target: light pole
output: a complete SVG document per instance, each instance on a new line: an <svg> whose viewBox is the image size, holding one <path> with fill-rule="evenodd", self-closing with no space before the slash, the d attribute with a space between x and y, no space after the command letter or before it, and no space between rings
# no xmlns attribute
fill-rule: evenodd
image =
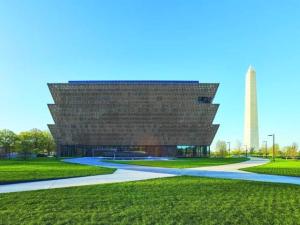
<svg viewBox="0 0 300 225"><path fill-rule="evenodd" d="M230 142L228 142L227 141L228 147L229 157L230 155L230 150L231 150L230 146Z"/></svg>
<svg viewBox="0 0 300 225"><path fill-rule="evenodd" d="M266 150L265 155L267 159L268 156L268 152L267 141L264 141L265 147L265 152Z"/></svg>
<svg viewBox="0 0 300 225"><path fill-rule="evenodd" d="M275 134L272 134L267 136L273 137L273 158L272 156L274 162L275 160Z"/></svg>
<svg viewBox="0 0 300 225"><path fill-rule="evenodd" d="M246 154L246 158L248 157L247 150L248 152L248 148L247 145L245 145Z"/></svg>

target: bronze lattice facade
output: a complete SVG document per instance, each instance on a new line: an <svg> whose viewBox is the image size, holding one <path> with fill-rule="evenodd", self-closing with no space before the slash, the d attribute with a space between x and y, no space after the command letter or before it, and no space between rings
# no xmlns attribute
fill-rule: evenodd
<svg viewBox="0 0 300 225"><path fill-rule="evenodd" d="M55 104L48 105L55 124L48 125L51 132L57 144L57 153L62 156L103 156L114 155L125 156L129 155L142 156L183 156L188 153L179 146L189 146L192 150L189 156L207 156L209 148L218 129L219 125L212 125L219 105L212 103L219 84L201 83L194 81L71 81L67 83L52 83L48 85Z"/></svg>

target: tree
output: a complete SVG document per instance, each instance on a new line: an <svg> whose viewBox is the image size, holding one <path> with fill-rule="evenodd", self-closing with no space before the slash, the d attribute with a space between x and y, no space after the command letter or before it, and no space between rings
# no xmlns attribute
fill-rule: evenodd
<svg viewBox="0 0 300 225"><path fill-rule="evenodd" d="M266 150L265 145L262 145L257 151L257 156L264 157L266 154Z"/></svg>
<svg viewBox="0 0 300 225"><path fill-rule="evenodd" d="M232 155L240 156L242 153L242 144L240 140L237 140L235 146L235 147L232 151Z"/></svg>
<svg viewBox="0 0 300 225"><path fill-rule="evenodd" d="M288 158L292 158L295 159L297 157L298 153L298 147L297 143L294 143L290 146L288 146L284 148L283 154L286 159Z"/></svg>
<svg viewBox="0 0 300 225"><path fill-rule="evenodd" d="M281 154L280 148L279 144L275 144L275 155L274 153L275 157L277 156L280 156ZM273 157L273 146L270 146L268 149L268 155Z"/></svg>
<svg viewBox="0 0 300 225"><path fill-rule="evenodd" d="M34 153L38 154L39 153L43 153L47 152L48 156L55 148L55 143L52 136L51 135L48 131L42 131L38 129L31 129L31 130L19 133L19 137L18 148L19 152L23 155L24 158L27 158L30 154Z"/></svg>
<svg viewBox="0 0 300 225"><path fill-rule="evenodd" d="M260 149L259 151L261 156L266 157L268 157L268 148L265 148L268 146L265 144L263 144Z"/></svg>
<svg viewBox="0 0 300 225"><path fill-rule="evenodd" d="M22 132L18 135L19 139L17 147L18 152L21 153L22 157L25 159L31 154L32 154L34 147L34 140L32 139L32 135L29 131L26 131Z"/></svg>
<svg viewBox="0 0 300 225"><path fill-rule="evenodd" d="M281 156L286 159L288 158L288 156L289 146L287 146L283 148Z"/></svg>
<svg viewBox="0 0 300 225"><path fill-rule="evenodd" d="M291 156L292 158L296 158L298 156L299 148L298 144L295 142L294 142L291 147L292 147L293 151L292 150Z"/></svg>
<svg viewBox="0 0 300 225"><path fill-rule="evenodd" d="M225 141L223 141L219 140L218 142L217 140L215 151L215 155L220 157L224 157L228 154L227 150L227 146Z"/></svg>
<svg viewBox="0 0 300 225"><path fill-rule="evenodd" d="M237 140L236 143L236 149L240 151L241 151L242 146L242 142L239 140Z"/></svg>
<svg viewBox="0 0 300 225"><path fill-rule="evenodd" d="M24 158L27 158L27 156L33 153L39 153L39 152L44 150L44 136L42 131L37 129L30 129L32 130L21 132L19 135L18 149L21 154L22 154Z"/></svg>
<svg viewBox="0 0 300 225"><path fill-rule="evenodd" d="M43 149L47 151L47 155L49 156L55 149L55 143L53 138L50 132L48 131L43 131Z"/></svg>
<svg viewBox="0 0 300 225"><path fill-rule="evenodd" d="M18 138L16 134L14 132L7 129L2 129L4 130L0 130L0 148L1 146L4 150L6 156L7 154L10 158L11 152L11 150L15 148L16 142Z"/></svg>

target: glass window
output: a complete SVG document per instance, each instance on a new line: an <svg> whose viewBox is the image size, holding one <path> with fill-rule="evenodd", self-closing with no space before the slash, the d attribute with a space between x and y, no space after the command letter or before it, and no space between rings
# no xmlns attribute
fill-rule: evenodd
<svg viewBox="0 0 300 225"><path fill-rule="evenodd" d="M202 96L198 97L198 103L207 103L205 104L210 103L212 102L212 98L210 97L200 97Z"/></svg>

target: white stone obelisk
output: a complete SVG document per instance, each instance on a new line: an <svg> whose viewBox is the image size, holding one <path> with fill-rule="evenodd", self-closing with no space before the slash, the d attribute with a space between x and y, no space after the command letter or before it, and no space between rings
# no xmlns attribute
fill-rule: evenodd
<svg viewBox="0 0 300 225"><path fill-rule="evenodd" d="M257 98L256 77L256 73L253 67L249 66L246 76L246 84L245 105L245 113L244 142L245 146L250 150L258 150L259 148L259 138L258 117Z"/></svg>

